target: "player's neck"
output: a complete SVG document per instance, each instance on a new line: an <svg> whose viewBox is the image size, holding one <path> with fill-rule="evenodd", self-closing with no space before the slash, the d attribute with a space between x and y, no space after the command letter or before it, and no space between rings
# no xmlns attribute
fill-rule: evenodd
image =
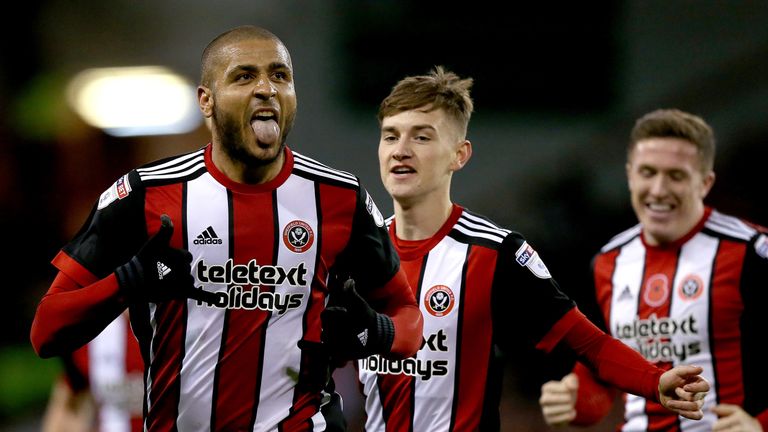
<svg viewBox="0 0 768 432"><path fill-rule="evenodd" d="M229 156L226 152L221 150L219 146L214 145L212 151L212 160L214 164L222 173L235 182L243 184L261 184L266 183L275 178L280 172L283 166L285 159L285 151L282 149L276 158L269 163L261 165L248 164L247 162L235 159Z"/></svg>
<svg viewBox="0 0 768 432"><path fill-rule="evenodd" d="M448 196L438 199L424 200L417 203L401 203L397 201L394 202L396 229L396 234L399 239L406 240L422 240L430 238L436 234L450 216L453 207L449 197Z"/></svg>

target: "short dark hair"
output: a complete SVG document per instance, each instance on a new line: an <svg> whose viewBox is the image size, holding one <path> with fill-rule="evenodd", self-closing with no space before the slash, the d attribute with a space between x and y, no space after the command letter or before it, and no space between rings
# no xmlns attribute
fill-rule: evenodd
<svg viewBox="0 0 768 432"><path fill-rule="evenodd" d="M446 70L441 66L436 66L429 74L425 75L407 77L399 81L392 89L390 93L381 103L378 114L378 118L380 125L384 118L403 112L430 105L430 111L443 108L449 115L454 117L461 126L463 135L465 135L473 110L473 103L470 92L473 82L472 78L461 79L457 74Z"/></svg>
<svg viewBox="0 0 768 432"><path fill-rule="evenodd" d="M251 25L244 25L229 30L214 38L206 47L203 51L201 59L201 85L210 87L213 79L212 77L214 61L221 48L231 43L249 39L269 39L274 40L283 45L281 40L275 35L269 31L263 28Z"/></svg>
<svg viewBox="0 0 768 432"><path fill-rule="evenodd" d="M628 148L628 157L639 141L654 138L679 138L687 141L696 146L700 158L702 171L706 173L713 170L715 153L715 138L713 130L701 117L676 109L659 109L648 113L637 119L630 135L630 142Z"/></svg>

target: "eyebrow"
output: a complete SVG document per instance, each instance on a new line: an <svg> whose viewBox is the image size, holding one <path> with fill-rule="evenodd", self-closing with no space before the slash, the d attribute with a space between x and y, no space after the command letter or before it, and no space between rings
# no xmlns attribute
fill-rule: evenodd
<svg viewBox="0 0 768 432"><path fill-rule="evenodd" d="M421 125L415 125L410 128L412 130L421 131L419 130L428 129L433 131L437 130L432 126L428 124L425 124ZM398 129L392 126L382 127L382 132L394 132Z"/></svg>
<svg viewBox="0 0 768 432"><path fill-rule="evenodd" d="M232 68L230 73L236 71L257 72L261 69L256 66L248 64L243 65L238 65ZM268 65L266 69L271 71L284 69L286 70L290 70L290 67L286 64L282 62L273 62Z"/></svg>

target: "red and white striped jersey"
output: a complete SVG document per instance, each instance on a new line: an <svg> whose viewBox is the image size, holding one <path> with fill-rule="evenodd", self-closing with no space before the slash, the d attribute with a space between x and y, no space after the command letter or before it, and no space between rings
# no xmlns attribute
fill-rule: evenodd
<svg viewBox="0 0 768 432"><path fill-rule="evenodd" d="M96 406L96 430L102 432L139 432L143 430L143 374L144 368L138 343L130 328L127 316L123 314L105 328L100 334L85 346L74 352L65 361L66 381L74 393L83 390L89 391Z"/></svg>
<svg viewBox="0 0 768 432"><path fill-rule="evenodd" d="M358 361L357 366L366 401L366 431L459 431L499 429L499 398L502 381L502 369L495 349L498 344L511 355L517 343L533 346L542 339L559 319L574 306L559 290L539 256L520 234L502 228L485 218L455 205L450 217L432 238L417 243L396 239L394 219L390 219L390 233L424 318L424 344L415 357L402 360L391 360L375 355Z"/></svg>
<svg viewBox="0 0 768 432"><path fill-rule="evenodd" d="M147 365L144 402L147 409L145 425L147 431L248 430L325 430L326 423L320 409L322 395L308 370L324 370L310 367L328 361L296 347L299 339L320 342L320 317L327 295L326 281L331 273L354 277L363 297L380 299L378 306L391 311L415 304L408 285L389 283L399 270L399 262L375 204L354 175L328 167L286 148L284 167L275 179L265 184L248 185L232 182L212 164L210 145L193 153L161 160L129 172L104 193L79 235L54 259L54 265L78 281L84 270L101 280L131 258L151 234L157 232L162 214L170 215L175 227L170 245L188 250L193 254L192 271L199 288L218 293L220 301L214 306L193 300L131 305L131 322ZM413 336L395 333L397 338Z"/></svg>
<svg viewBox="0 0 768 432"><path fill-rule="evenodd" d="M640 225L615 236L594 259L594 275L597 300L608 330L611 334L639 352L647 359L665 369L682 364L700 365L704 368L703 377L709 381L711 389L705 400L703 421L692 421L675 415L658 404L634 395L625 395L625 422L620 429L626 431L710 431L717 418L709 409L717 403L738 404L754 417L768 409L768 398L765 393L768 377L760 367L766 362L765 342L768 331L768 319L763 311L768 302L768 237L743 221L707 208L703 219L689 234L671 245L655 247L644 244Z"/></svg>

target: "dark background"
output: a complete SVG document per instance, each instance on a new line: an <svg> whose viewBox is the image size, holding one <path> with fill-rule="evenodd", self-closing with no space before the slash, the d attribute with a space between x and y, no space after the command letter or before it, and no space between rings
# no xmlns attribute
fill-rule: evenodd
<svg viewBox="0 0 768 432"><path fill-rule="evenodd" d="M116 138L85 125L64 103L64 85L76 73L88 67L166 65L197 83L200 53L209 40L230 27L243 24L263 25L283 39L293 56L300 110L288 145L327 164L357 173L385 214L393 208L379 180L376 156L378 128L375 116L378 103L402 76L425 73L438 64L474 79L475 112L468 134L476 151L470 164L455 176L453 200L527 236L567 293L579 301L589 289L589 263L593 253L613 235L635 223L629 204L623 165L628 132L637 116L656 108L675 107L701 115L713 126L718 136L717 181L706 203L764 225L768 224L764 193L768 106L768 3L755 1L620 1L583 4L422 1L369 0L365 1L116 1L51 0L16 4L0 30L0 224L4 246L4 311L0 316L0 429L35 429L57 361L36 359L27 340L35 306L54 274L50 260L79 227L96 198L118 177L140 163L202 146L208 138L204 127L183 135ZM567 373L571 360L568 355L546 357L523 347L510 358L502 410L507 430L544 430L536 404L540 382ZM351 394L347 406L352 416L359 404Z"/></svg>

